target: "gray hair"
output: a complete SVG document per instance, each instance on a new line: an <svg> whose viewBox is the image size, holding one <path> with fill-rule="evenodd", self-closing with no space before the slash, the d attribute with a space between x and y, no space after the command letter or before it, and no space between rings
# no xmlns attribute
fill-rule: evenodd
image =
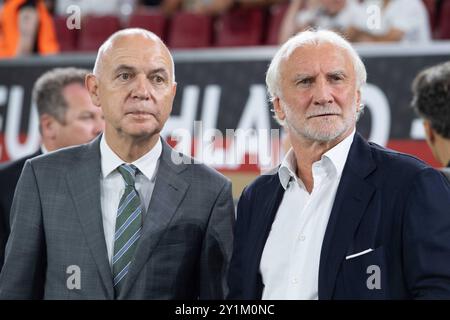
<svg viewBox="0 0 450 320"><path fill-rule="evenodd" d="M93 70L94 75L98 77L99 75L99 71L101 63L101 59L104 53L112 47L113 43L117 38L125 36L134 35L140 35L153 41L160 42L162 46L166 49L169 54L172 70L172 78L175 82L175 67L173 58L169 50L163 41L154 33L148 30L140 28L127 28L118 31L112 34L100 47L97 54Z"/></svg>
<svg viewBox="0 0 450 320"><path fill-rule="evenodd" d="M32 98L35 103L36 104L39 116L47 114L52 116L61 123L65 123L65 117L68 106L63 94L63 90L66 86L74 83L78 83L84 87L85 83L85 77L90 71L86 69L72 68L56 68L48 71L39 77L35 83L32 93Z"/></svg>
<svg viewBox="0 0 450 320"><path fill-rule="evenodd" d="M290 56L296 49L310 45L318 45L324 43L329 43L345 50L346 50L351 58L354 67L356 78L356 85L358 89L366 83L367 77L366 69L361 59L356 51L349 42L337 33L327 30L307 30L299 33L292 37L281 46L274 56L268 68L266 75L266 83L271 102L273 102L277 97L281 97L280 78L280 69L281 63L290 57ZM274 117L281 126L284 123L274 113Z"/></svg>
<svg viewBox="0 0 450 320"><path fill-rule="evenodd" d="M421 71L414 80L412 86L413 98L411 104L412 107L419 116L430 121L431 126L435 131L446 139L450 139L450 62L439 64Z"/></svg>

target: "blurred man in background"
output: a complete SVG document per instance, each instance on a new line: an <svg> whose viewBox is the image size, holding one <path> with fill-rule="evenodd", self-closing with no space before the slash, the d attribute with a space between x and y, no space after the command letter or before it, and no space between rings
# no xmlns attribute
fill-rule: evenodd
<svg viewBox="0 0 450 320"><path fill-rule="evenodd" d="M93 104L84 83L89 70L70 68L58 68L47 72L38 79L33 89L33 100L36 105L39 114L40 130L42 141L40 149L35 153L2 166L0 172L0 271L4 257L4 249L9 233L9 222L10 210L17 182L26 160L45 153L65 147L89 142L103 131L104 125L102 111Z"/></svg>
<svg viewBox="0 0 450 320"><path fill-rule="evenodd" d="M445 167L441 169L450 181L450 62L446 62L426 69L419 73L414 80L412 87L413 95L412 106L418 115L423 118L423 123L426 136L426 140L435 158Z"/></svg>

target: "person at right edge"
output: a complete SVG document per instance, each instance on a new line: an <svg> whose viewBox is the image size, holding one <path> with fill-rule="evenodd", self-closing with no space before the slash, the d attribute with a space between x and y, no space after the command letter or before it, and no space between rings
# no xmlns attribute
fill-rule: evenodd
<svg viewBox="0 0 450 320"><path fill-rule="evenodd" d="M304 31L288 40L276 53L267 71L266 81L276 117L288 131L292 147L278 168L258 178L243 191L238 204L234 246L228 280L231 299L450 299L450 186L441 173L412 156L389 150L365 140L356 130L356 123L361 110L361 88L367 80L365 66L350 43L332 31Z"/></svg>
<svg viewBox="0 0 450 320"><path fill-rule="evenodd" d="M413 94L412 107L423 120L423 124L425 132L426 140L435 158L444 166L440 169L450 181L450 62L446 62L426 69L419 73L413 82L412 88Z"/></svg>

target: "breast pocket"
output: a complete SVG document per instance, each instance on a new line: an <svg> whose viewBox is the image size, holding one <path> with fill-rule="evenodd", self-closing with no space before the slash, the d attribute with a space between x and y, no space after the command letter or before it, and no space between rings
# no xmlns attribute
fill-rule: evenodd
<svg viewBox="0 0 450 320"><path fill-rule="evenodd" d="M388 274L386 267L385 255L383 247L379 247L374 250L360 255L351 255L344 261L342 267L344 285L347 298L352 299L389 299L388 293L389 291L387 278Z"/></svg>

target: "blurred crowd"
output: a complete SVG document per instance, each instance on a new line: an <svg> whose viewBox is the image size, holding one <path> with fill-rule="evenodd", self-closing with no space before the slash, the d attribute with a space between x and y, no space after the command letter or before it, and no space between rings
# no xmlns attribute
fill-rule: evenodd
<svg viewBox="0 0 450 320"><path fill-rule="evenodd" d="M185 18L180 22L184 40L180 43L175 41L172 47L193 47L259 45L270 45L281 44L298 32L309 28L320 29L330 29L339 32L352 42L405 42L424 43L433 39L450 39L450 25L445 18L446 12L450 12L450 0L259 0L71 0L0 0L0 58L37 54L44 55L67 51L93 51L94 47L79 45L80 35L74 35L81 30L70 30L73 35L64 30L67 17L73 17L74 13L78 14L81 26L90 19L98 17L111 17L117 20L116 25L109 30L109 35L119 28L135 26L153 29L154 21L148 21L148 26L142 19L156 20L158 14L165 23L160 32L153 30L171 45L170 35L180 15L192 15L191 20ZM225 30L227 22L231 33L252 33L256 29L260 32L253 41L223 41L218 39ZM206 33L204 41L185 41L191 38L202 37L201 33ZM141 16L140 23L133 25L129 23L135 16ZM107 22L99 22L101 29L108 29ZM108 34L103 34L96 41L101 43ZM204 24L191 22L205 19ZM193 30L191 34L187 34L189 28ZM64 23L56 24L61 18ZM203 31L210 26L211 31ZM95 34L102 30L92 30ZM68 43L67 38L74 43ZM198 25L196 29L191 25Z"/></svg>

